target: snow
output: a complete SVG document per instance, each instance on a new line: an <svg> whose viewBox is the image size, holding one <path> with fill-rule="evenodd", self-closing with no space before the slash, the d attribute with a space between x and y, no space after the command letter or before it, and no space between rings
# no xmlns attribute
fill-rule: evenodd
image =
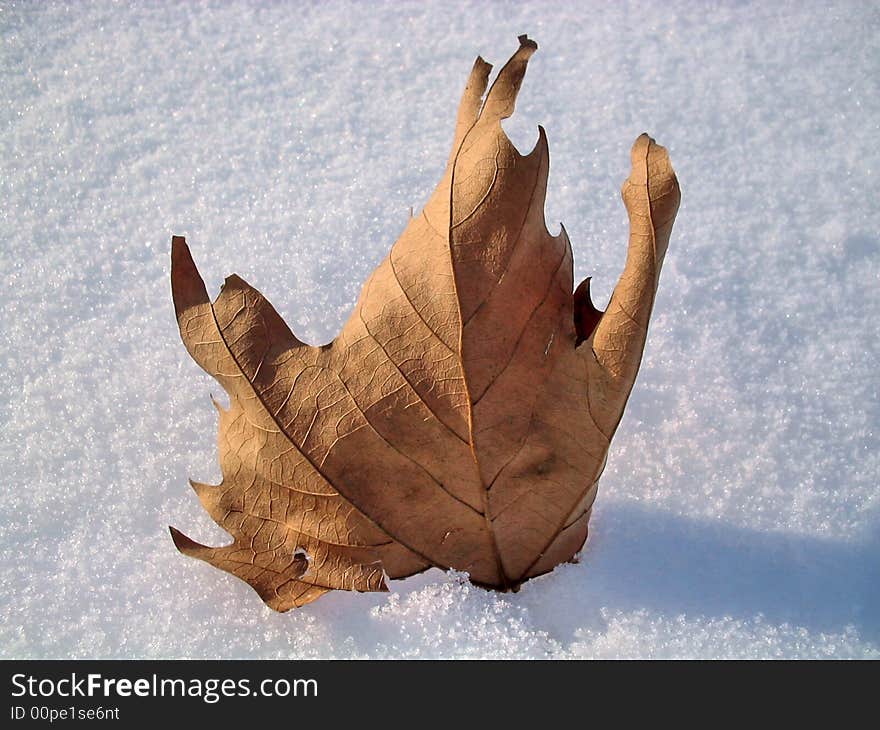
<svg viewBox="0 0 880 730"><path fill-rule="evenodd" d="M0 3L0 308L0 546L0 657L880 657L880 399L877 394L880 240L877 233L880 111L880 10L870 3L588 3L138 3ZM612 449L582 559L507 594L489 593L438 569L392 585L392 594L335 593L288 615L273 614L244 583L175 552L166 527L171 523L204 543L227 540L198 504L185 480L216 481L215 413L207 396L220 390L188 357L175 330L168 275L171 234L186 235L211 292L234 271L265 293L302 339L318 344L332 339L353 305L361 284L435 185L446 159L458 97L475 55L503 64L524 31L539 42L508 132L520 149L531 149L539 122L547 129L552 157L547 212L552 232L563 219L574 246L577 281L589 274L600 306L610 294L625 257L626 217L618 196L633 139L645 129L670 150L684 194L661 283L643 368Z"/></svg>

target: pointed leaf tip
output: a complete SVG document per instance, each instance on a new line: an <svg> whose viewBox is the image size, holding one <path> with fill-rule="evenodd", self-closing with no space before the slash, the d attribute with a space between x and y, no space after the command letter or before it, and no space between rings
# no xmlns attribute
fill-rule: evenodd
<svg viewBox="0 0 880 730"><path fill-rule="evenodd" d="M177 316L179 323L184 312L192 307L200 305L208 302L207 290L194 262L189 248L183 236L173 236L172 241L171 264L171 275L172 293Z"/></svg>
<svg viewBox="0 0 880 730"><path fill-rule="evenodd" d="M169 526L169 531L175 546L181 553L188 554L192 554L193 552L205 547L193 540L177 529L172 526Z"/></svg>
<svg viewBox="0 0 880 730"><path fill-rule="evenodd" d="M577 288L573 296L573 309L575 329L577 336L575 346L577 347L591 336L603 313L595 307L592 301L590 291L591 277L587 277Z"/></svg>
<svg viewBox="0 0 880 730"><path fill-rule="evenodd" d="M526 47L531 49L535 52L538 48L538 44L533 40L529 38L527 34L523 34L517 37L521 47Z"/></svg>
<svg viewBox="0 0 880 730"><path fill-rule="evenodd" d="M246 289L252 288L242 279L238 275L233 273L226 277L220 289L221 294L228 291Z"/></svg>
<svg viewBox="0 0 880 730"><path fill-rule="evenodd" d="M502 68L489 90L479 117L486 120L499 121L510 117L514 113L516 99L530 58L537 49L537 44L526 36L519 36L520 46Z"/></svg>

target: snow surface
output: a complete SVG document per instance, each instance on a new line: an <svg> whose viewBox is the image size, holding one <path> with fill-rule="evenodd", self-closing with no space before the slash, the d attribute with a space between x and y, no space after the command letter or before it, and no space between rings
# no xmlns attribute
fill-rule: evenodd
<svg viewBox="0 0 880 730"><path fill-rule="evenodd" d="M869 2L829 3L392 3L382 4L0 3L0 430L1 657L880 657L880 401L878 393L880 98L880 9ZM564 220L574 246L577 280L592 274L597 302L608 298L625 257L626 217L617 190L628 173L628 146L645 129L670 150L684 194L663 275L643 368L609 458L582 561L527 584L518 594L491 594L439 569L392 585L392 594L334 594L284 616L269 611L245 584L175 551L166 528L172 523L200 541L221 545L227 538L198 504L185 478L216 482L215 413L207 397L221 388L194 364L179 341L170 299L169 253L171 233L186 235L211 292L234 271L263 291L303 339L317 344L332 339L351 309L361 284L438 181L451 142L456 104L475 55L503 64L525 31L539 42L508 132L521 150L531 149L540 122L548 131L552 156L547 221Z"/></svg>

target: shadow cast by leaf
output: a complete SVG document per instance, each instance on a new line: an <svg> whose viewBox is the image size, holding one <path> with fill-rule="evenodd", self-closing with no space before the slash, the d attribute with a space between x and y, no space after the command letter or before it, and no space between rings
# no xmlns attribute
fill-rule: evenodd
<svg viewBox="0 0 880 730"><path fill-rule="evenodd" d="M539 603L556 601L559 593L578 593L585 611L563 617L554 617L556 638L565 639L585 623L603 605L613 605L625 611L645 609L669 616L681 615L751 619L759 615L775 624L787 623L819 632L839 631L852 624L866 640L880 641L880 531L876 522L872 530L846 541L756 531L720 522L689 519L627 502L604 503L597 512L592 533L579 565L566 566L538 581L534 591L524 591L524 599L538 609Z"/></svg>

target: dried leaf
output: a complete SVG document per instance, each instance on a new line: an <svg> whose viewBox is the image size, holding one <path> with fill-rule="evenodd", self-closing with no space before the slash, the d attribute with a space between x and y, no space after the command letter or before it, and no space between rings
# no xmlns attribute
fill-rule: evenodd
<svg viewBox="0 0 880 730"><path fill-rule="evenodd" d="M433 566L467 571L475 583L508 590L572 557L582 546L607 451L638 370L659 273L679 199L678 186L664 149L642 134L632 149L633 172L622 190L632 229L626 267L604 315L591 305L588 280L572 295L572 251L564 229L555 238L547 232L543 210L550 159L543 128L533 152L521 156L504 133L500 120L509 117L535 43L523 35L519 48L486 94L490 66L478 57L461 101L452 152L443 178L422 212L413 219L364 287L351 317L333 344L316 348L298 341L264 297L237 276L230 277L212 305L182 237L173 238L172 287L182 338L193 358L226 388L232 405L220 417L221 486L193 485L207 511L235 539L229 547L207 548L172 530L177 548L244 579L277 611L303 605L330 589L385 590L383 574L396 579Z"/></svg>

